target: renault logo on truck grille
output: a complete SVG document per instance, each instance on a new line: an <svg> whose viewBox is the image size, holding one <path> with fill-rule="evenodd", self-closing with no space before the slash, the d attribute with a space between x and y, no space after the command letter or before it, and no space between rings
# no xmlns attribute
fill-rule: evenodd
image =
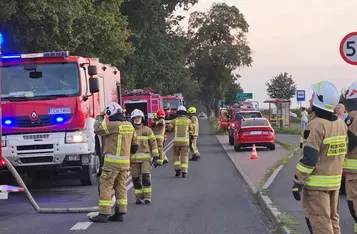
<svg viewBox="0 0 357 234"><path fill-rule="evenodd" d="M37 114L34 110L31 114L31 119L35 120L37 118Z"/></svg>

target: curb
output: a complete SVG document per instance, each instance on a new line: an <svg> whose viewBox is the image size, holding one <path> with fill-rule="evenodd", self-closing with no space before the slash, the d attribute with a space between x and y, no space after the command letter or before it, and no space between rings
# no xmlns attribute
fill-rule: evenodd
<svg viewBox="0 0 357 234"><path fill-rule="evenodd" d="M278 229L278 233L285 234L291 234L292 232L285 226L284 225L280 225L281 223L280 217L282 214L277 208L273 206L273 203L269 197L269 196L263 194L261 190L258 193L258 202L261 207L268 217L274 224ZM263 190L268 189L280 171L284 166L280 165L273 173L269 178L262 188ZM298 148L294 150L287 156L290 158L300 153L300 148ZM282 143L285 144L287 143ZM286 144L289 145L291 144Z"/></svg>
<svg viewBox="0 0 357 234"><path fill-rule="evenodd" d="M235 162L222 144L219 140L216 133L216 137L218 141L222 146L227 155L230 159L232 163L238 171L250 189L252 194L257 196L258 203L271 222L276 226L278 230L277 230L279 234L293 234L286 226L280 225L281 221L279 217L282 213L277 208L273 206L273 203L270 198L262 193L261 189L267 189L271 184L280 171L284 166L280 165L273 173L269 178L265 184L264 184L260 190L253 184L249 178L239 166ZM294 156L299 153L300 149L299 147L291 152L288 156L290 158ZM292 145L275 139L276 142L286 148Z"/></svg>

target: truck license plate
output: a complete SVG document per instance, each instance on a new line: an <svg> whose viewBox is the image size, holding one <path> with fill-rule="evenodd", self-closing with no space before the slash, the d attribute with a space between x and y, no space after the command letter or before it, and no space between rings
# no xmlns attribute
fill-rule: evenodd
<svg viewBox="0 0 357 234"><path fill-rule="evenodd" d="M251 130L250 135L261 135L262 133L262 131L252 131Z"/></svg>
<svg viewBox="0 0 357 234"><path fill-rule="evenodd" d="M71 161L76 161L80 159L79 155L68 155L68 160Z"/></svg>

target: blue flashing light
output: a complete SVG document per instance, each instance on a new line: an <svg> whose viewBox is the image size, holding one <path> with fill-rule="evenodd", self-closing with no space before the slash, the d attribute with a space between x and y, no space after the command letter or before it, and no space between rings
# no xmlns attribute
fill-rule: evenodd
<svg viewBox="0 0 357 234"><path fill-rule="evenodd" d="M9 55L5 56L0 56L1 59L10 59L21 58L21 55Z"/></svg>
<svg viewBox="0 0 357 234"><path fill-rule="evenodd" d="M56 117L56 122L58 123L62 123L64 120L64 118L59 116L60 117Z"/></svg>
<svg viewBox="0 0 357 234"><path fill-rule="evenodd" d="M3 36L1 32L0 33L0 48L3 42Z"/></svg>
<svg viewBox="0 0 357 234"><path fill-rule="evenodd" d="M8 119L4 121L4 124L8 126L12 124L12 120Z"/></svg>
<svg viewBox="0 0 357 234"><path fill-rule="evenodd" d="M18 59L35 58L41 58L48 57L46 58L55 57L67 57L69 56L69 52L67 51L60 51L58 52L48 52L42 53L24 54L6 55L0 56L0 59ZM1 42L1 38L0 36L0 40Z"/></svg>

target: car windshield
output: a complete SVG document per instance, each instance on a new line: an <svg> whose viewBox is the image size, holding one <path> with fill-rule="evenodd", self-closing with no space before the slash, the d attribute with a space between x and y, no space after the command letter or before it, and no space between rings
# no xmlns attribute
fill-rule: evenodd
<svg viewBox="0 0 357 234"><path fill-rule="evenodd" d="M241 113L236 113L235 120L238 121L244 118L261 118L262 116L260 112L245 112Z"/></svg>
<svg viewBox="0 0 357 234"><path fill-rule="evenodd" d="M164 100L163 103L164 104L164 108L165 110L168 109L177 109L180 105L180 100Z"/></svg>
<svg viewBox="0 0 357 234"><path fill-rule="evenodd" d="M25 97L29 98L34 97L40 97L64 95L69 96L78 95L80 86L79 71L78 67L76 63L62 63L54 64L34 64L29 66L27 65L14 65L2 67L1 73L2 77L1 96L4 99L10 99L13 97ZM36 78L30 78L30 73L35 71L42 73L42 77Z"/></svg>
<svg viewBox="0 0 357 234"><path fill-rule="evenodd" d="M246 120L242 121L241 126L243 127L258 126L269 126L269 122L265 119L256 119L254 120Z"/></svg>

